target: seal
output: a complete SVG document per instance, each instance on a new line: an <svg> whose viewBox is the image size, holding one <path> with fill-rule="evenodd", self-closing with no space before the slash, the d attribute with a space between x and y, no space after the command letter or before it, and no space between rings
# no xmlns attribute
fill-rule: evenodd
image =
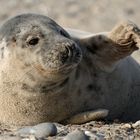
<svg viewBox="0 0 140 140"><path fill-rule="evenodd" d="M130 56L134 51L138 49L138 45L140 38L140 31L138 27L131 22L124 22L119 24L110 32L96 34L82 33L69 29L64 29L54 21L48 17L42 15L32 14L22 14L6 21L0 28L0 99L0 123L8 125L31 125L46 121L49 122L57 122L78 124L103 118L110 119L118 118L124 120L135 120L140 119L140 85L140 71L139 64L136 59Z"/></svg>

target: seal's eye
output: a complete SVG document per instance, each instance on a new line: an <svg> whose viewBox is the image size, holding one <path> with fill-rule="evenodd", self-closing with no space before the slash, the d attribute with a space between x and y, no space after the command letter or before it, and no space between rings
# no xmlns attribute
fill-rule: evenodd
<svg viewBox="0 0 140 140"><path fill-rule="evenodd" d="M37 37L33 37L35 38L31 38L28 42L29 45L37 45L39 41L39 38Z"/></svg>

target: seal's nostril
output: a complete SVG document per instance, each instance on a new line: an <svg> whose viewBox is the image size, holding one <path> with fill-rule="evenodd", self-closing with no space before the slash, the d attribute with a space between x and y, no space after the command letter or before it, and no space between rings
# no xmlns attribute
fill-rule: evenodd
<svg viewBox="0 0 140 140"><path fill-rule="evenodd" d="M68 56L72 56L72 51L70 46L66 46L65 48L68 55Z"/></svg>
<svg viewBox="0 0 140 140"><path fill-rule="evenodd" d="M63 44L63 50L60 55L61 61L63 63L67 62L68 61L72 61L72 60L77 58L80 57L80 52L75 43L73 42L66 42L64 43Z"/></svg>
<svg viewBox="0 0 140 140"><path fill-rule="evenodd" d="M66 51L65 51L68 55L70 52L70 51L68 47L65 47Z"/></svg>
<svg viewBox="0 0 140 140"><path fill-rule="evenodd" d="M66 61L69 57L70 49L69 51L68 47L65 47L65 52L64 50L61 54L61 59L62 63L66 62Z"/></svg>

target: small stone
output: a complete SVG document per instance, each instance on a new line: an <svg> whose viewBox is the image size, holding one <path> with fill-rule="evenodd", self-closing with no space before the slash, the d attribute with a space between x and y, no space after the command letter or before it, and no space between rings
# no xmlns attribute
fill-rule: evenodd
<svg viewBox="0 0 140 140"><path fill-rule="evenodd" d="M87 135L86 136L84 132L79 130L76 130L72 132L67 135L64 139L65 140L89 140L89 137Z"/></svg>
<svg viewBox="0 0 140 140"><path fill-rule="evenodd" d="M97 136L98 135L102 137L106 136L105 135L104 132L97 132Z"/></svg>
<svg viewBox="0 0 140 140"><path fill-rule="evenodd" d="M85 133L86 135L91 137L93 134L93 133L89 131L85 131Z"/></svg>
<svg viewBox="0 0 140 140"><path fill-rule="evenodd" d="M127 128L131 128L131 125L127 123L125 124L120 128L125 128L123 129Z"/></svg>
<svg viewBox="0 0 140 140"><path fill-rule="evenodd" d="M139 132L135 129L134 128L134 133L135 133Z"/></svg>
<svg viewBox="0 0 140 140"><path fill-rule="evenodd" d="M133 124L132 125L133 128L140 127L140 120L138 121Z"/></svg>
<svg viewBox="0 0 140 140"><path fill-rule="evenodd" d="M32 127L31 126L27 126L25 127L20 129L15 132L16 135L19 135L23 137L27 136L31 134L32 134Z"/></svg>
<svg viewBox="0 0 140 140"><path fill-rule="evenodd" d="M42 123L40 124L39 124L33 127L33 130L35 130L35 136L40 138L41 137L55 136L57 134L57 130L56 126L52 123Z"/></svg>
<svg viewBox="0 0 140 140"><path fill-rule="evenodd" d="M89 131L85 131L85 133L88 137L89 135L91 139L96 140L105 140L104 136L102 135L97 134Z"/></svg>
<svg viewBox="0 0 140 140"><path fill-rule="evenodd" d="M134 135L131 135L129 136L128 137L129 140L134 140L135 136L134 138Z"/></svg>
<svg viewBox="0 0 140 140"><path fill-rule="evenodd" d="M52 123L43 123L36 125L32 127L31 126L27 127L25 127L17 131L16 134L20 135L21 136L26 136L33 135L38 138L46 137L51 136L55 136L57 134L57 130L56 126Z"/></svg>

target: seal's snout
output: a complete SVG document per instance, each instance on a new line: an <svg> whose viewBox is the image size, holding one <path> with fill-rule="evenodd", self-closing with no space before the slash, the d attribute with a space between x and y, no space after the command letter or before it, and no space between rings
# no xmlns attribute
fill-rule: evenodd
<svg viewBox="0 0 140 140"><path fill-rule="evenodd" d="M80 60L81 54L81 50L80 49L75 42L64 42L62 43L63 45L63 51L61 53L61 61L64 63L68 61L72 61L78 59L79 58Z"/></svg>

